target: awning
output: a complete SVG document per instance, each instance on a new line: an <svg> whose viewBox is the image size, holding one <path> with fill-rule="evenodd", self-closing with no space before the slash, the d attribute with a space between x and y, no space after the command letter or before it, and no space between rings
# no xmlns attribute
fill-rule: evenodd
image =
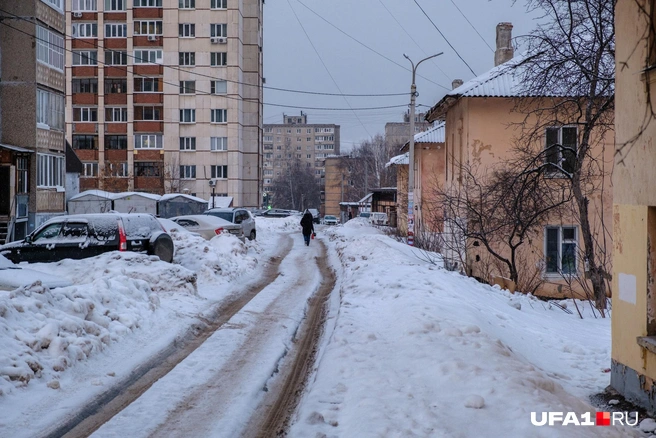
<svg viewBox="0 0 656 438"><path fill-rule="evenodd" d="M2 144L0 142L0 148L11 150L16 152L27 153L34 153L34 151L29 149L24 148L12 145Z"/></svg>

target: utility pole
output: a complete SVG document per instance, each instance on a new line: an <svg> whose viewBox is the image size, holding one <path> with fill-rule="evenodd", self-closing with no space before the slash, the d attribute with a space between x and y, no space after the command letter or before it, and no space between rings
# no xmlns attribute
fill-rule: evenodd
<svg viewBox="0 0 656 438"><path fill-rule="evenodd" d="M415 180L414 179L414 159L415 113L415 103L417 94L415 81L416 77L416 70L421 63L427 60L443 54L443 51L434 55L425 58L421 60L415 65L408 55L403 54L404 57L409 60L412 66L411 102L410 103L410 132L409 155L408 186L408 216L407 220L408 228L408 238L407 242L410 246L414 245L414 198L413 200Z"/></svg>

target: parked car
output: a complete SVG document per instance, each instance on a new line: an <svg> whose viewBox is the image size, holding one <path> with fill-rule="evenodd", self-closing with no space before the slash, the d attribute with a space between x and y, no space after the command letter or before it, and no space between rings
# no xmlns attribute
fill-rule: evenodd
<svg viewBox="0 0 656 438"><path fill-rule="evenodd" d="M256 239L256 226L254 218L248 210L243 208L213 208L203 213L206 215L211 215L242 226L244 235L248 237L250 241Z"/></svg>
<svg viewBox="0 0 656 438"><path fill-rule="evenodd" d="M309 211L312 214L313 218L313 222L316 224L320 224L321 219L319 210L310 208Z"/></svg>
<svg viewBox="0 0 656 438"><path fill-rule="evenodd" d="M389 223L387 214L383 212L372 212L370 218L370 222L375 225L388 225Z"/></svg>
<svg viewBox="0 0 656 438"><path fill-rule="evenodd" d="M325 215L323 219L324 226L325 225L337 225L339 222L337 218L335 216L331 215Z"/></svg>
<svg viewBox="0 0 656 438"><path fill-rule="evenodd" d="M201 214L203 215L188 215L169 218L174 222L190 231L198 234L204 238L209 240L218 235L225 232L234 235L243 241L245 240L242 226L228 221L212 215Z"/></svg>
<svg viewBox="0 0 656 438"><path fill-rule="evenodd" d="M277 209L272 208L263 213L261 216L266 217L280 218L289 216L292 214L289 210Z"/></svg>
<svg viewBox="0 0 656 438"><path fill-rule="evenodd" d="M370 212L361 212L359 215L360 219L361 218L369 219L371 214Z"/></svg>
<svg viewBox="0 0 656 438"><path fill-rule="evenodd" d="M196 236L201 237L200 234L193 232L173 221L169 219L165 218L156 218L161 224L167 233L171 234L171 232L177 232L183 234Z"/></svg>
<svg viewBox="0 0 656 438"><path fill-rule="evenodd" d="M14 290L21 287L29 286L38 280L44 286L51 289L70 286L74 283L67 279L53 274L49 274L16 265L4 257L0 255L0 290Z"/></svg>
<svg viewBox="0 0 656 438"><path fill-rule="evenodd" d="M103 213L105 214L82 214L58 216L47 221L24 239L0 246L0 254L15 263L24 262L53 262L68 258L79 259L91 257L111 251L131 251L156 255L163 261L172 262L174 247L172 239L154 216L146 214Z"/></svg>

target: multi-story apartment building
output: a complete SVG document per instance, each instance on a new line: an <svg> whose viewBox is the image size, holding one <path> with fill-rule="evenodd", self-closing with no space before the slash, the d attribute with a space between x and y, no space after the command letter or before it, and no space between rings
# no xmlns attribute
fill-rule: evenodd
<svg viewBox="0 0 656 438"><path fill-rule="evenodd" d="M5 239L20 239L50 217L65 213L65 163L64 108L65 104L64 41L65 25L63 0L0 0L2 15L0 30L0 66L2 74L0 87L0 243L4 243Z"/></svg>
<svg viewBox="0 0 656 438"><path fill-rule="evenodd" d="M403 114L403 122L389 122L385 124L385 140L389 149L398 150L406 143L410 140L410 115L409 110ZM414 117L415 127L415 134L421 132L428 130L432 124L425 121L425 113L416 113Z"/></svg>
<svg viewBox="0 0 656 438"><path fill-rule="evenodd" d="M283 114L283 124L265 124L263 142L263 189L265 193L269 193L274 179L282 174L284 168L288 166L295 160L300 160L304 165L313 168L316 180L323 186L325 174L325 158L332 155L340 155L340 126L333 124L307 124L307 114L301 112L301 116L290 116Z"/></svg>
<svg viewBox="0 0 656 438"><path fill-rule="evenodd" d="M142 191L160 194L178 192L209 199L212 194L233 197L235 206L258 206L260 201L262 101L262 24L263 2L258 0L66 0L66 78L69 85L66 109L66 133L75 151L84 164L85 171L81 176L81 190L97 188L109 191Z"/></svg>

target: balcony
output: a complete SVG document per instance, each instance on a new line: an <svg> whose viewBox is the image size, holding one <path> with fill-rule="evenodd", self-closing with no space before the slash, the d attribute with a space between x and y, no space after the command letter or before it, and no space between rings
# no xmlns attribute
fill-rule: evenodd
<svg viewBox="0 0 656 438"><path fill-rule="evenodd" d="M96 49L98 46L98 40L95 38L72 38L72 49L78 49L85 50Z"/></svg>
<svg viewBox="0 0 656 438"><path fill-rule="evenodd" d="M106 66L105 65L104 70L105 77L126 77L128 68L127 66Z"/></svg>
<svg viewBox="0 0 656 438"><path fill-rule="evenodd" d="M105 94L104 97L104 101L106 106L109 105L126 105L127 103L127 94L125 93L113 93L109 94Z"/></svg>
<svg viewBox="0 0 656 438"><path fill-rule="evenodd" d="M104 151L104 155L105 161L122 162L126 162L127 160L127 150L111 149L107 149Z"/></svg>
<svg viewBox="0 0 656 438"><path fill-rule="evenodd" d="M135 35L133 38L133 45L136 47L163 47L163 35L152 36L140 35Z"/></svg>
<svg viewBox="0 0 656 438"><path fill-rule="evenodd" d="M105 123L104 127L105 129L105 134L126 134L127 132L128 124L126 123Z"/></svg>
<svg viewBox="0 0 656 438"><path fill-rule="evenodd" d="M51 189L38 189L36 193L37 197L36 208L38 212L60 212L65 210L64 200L65 202L65 192L59 192L55 188Z"/></svg>
<svg viewBox="0 0 656 438"><path fill-rule="evenodd" d="M105 38L104 41L104 48L107 49L127 49L127 38Z"/></svg>
<svg viewBox="0 0 656 438"><path fill-rule="evenodd" d="M82 122L76 122L72 124L72 129L74 133L81 134L94 134L98 132L98 123Z"/></svg>
<svg viewBox="0 0 656 438"><path fill-rule="evenodd" d="M103 17L103 18L105 22L110 21L118 21L125 22L127 19L127 14L126 12L116 11L105 11Z"/></svg>
<svg viewBox="0 0 656 438"><path fill-rule="evenodd" d="M133 66L134 76L146 76L159 75L159 76L163 75L163 66L156 64L139 64Z"/></svg>
<svg viewBox="0 0 656 438"><path fill-rule="evenodd" d="M98 150L90 149L76 149L75 152L78 157L81 161L98 161L99 157L99 152Z"/></svg>
<svg viewBox="0 0 656 438"><path fill-rule="evenodd" d="M98 77L98 66L72 66L72 77Z"/></svg>
<svg viewBox="0 0 656 438"><path fill-rule="evenodd" d="M134 132L160 133L163 133L163 125L164 125L163 121L134 121Z"/></svg>
<svg viewBox="0 0 656 438"><path fill-rule="evenodd" d="M155 8L151 7L143 8L137 7L133 9L133 19L152 18L163 18L163 8Z"/></svg>
<svg viewBox="0 0 656 438"><path fill-rule="evenodd" d="M163 93L137 93L133 94L133 104L162 104L164 100L163 97Z"/></svg>
<svg viewBox="0 0 656 438"><path fill-rule="evenodd" d="M98 105L98 95L93 93L74 93L72 96L72 101L73 105L79 105L83 104L88 105Z"/></svg>

